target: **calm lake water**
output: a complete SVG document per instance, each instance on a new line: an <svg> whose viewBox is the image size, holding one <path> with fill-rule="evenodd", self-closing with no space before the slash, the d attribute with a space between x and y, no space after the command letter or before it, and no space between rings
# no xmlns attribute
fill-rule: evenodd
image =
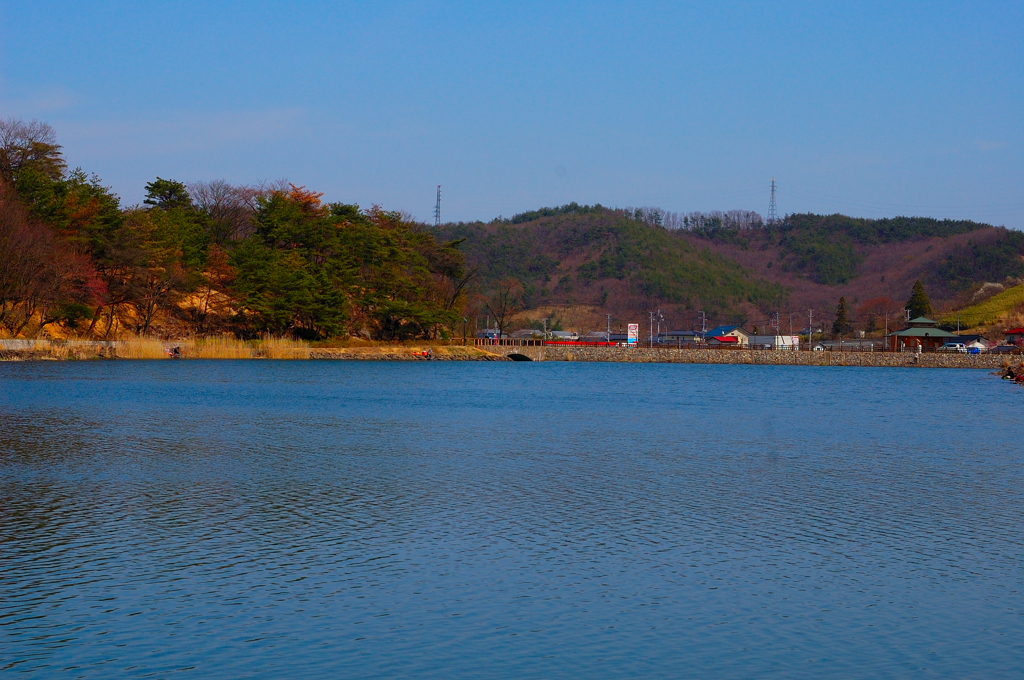
<svg viewBox="0 0 1024 680"><path fill-rule="evenodd" d="M83 677L697 677L1024 678L1024 391L981 371L552 363L172 362L0 363L0 675Z"/></svg>

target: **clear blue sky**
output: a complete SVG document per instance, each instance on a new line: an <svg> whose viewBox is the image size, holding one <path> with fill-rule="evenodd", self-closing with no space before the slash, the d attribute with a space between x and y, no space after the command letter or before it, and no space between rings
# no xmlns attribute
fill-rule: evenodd
<svg viewBox="0 0 1024 680"><path fill-rule="evenodd" d="M658 206L668 210L767 209L769 180L776 176L780 212L838 212L866 216L912 214L975 219L1024 228L1024 3L599 3L511 2L507 3L23 2L0 0L0 115L46 120L56 127L70 163L97 173L129 203L141 201L144 183L157 176L188 181L223 178L240 184L282 177L325 193L326 198L407 211L421 219L431 218L436 184L443 184L443 217L453 220L483 219L571 201L619 206Z"/></svg>

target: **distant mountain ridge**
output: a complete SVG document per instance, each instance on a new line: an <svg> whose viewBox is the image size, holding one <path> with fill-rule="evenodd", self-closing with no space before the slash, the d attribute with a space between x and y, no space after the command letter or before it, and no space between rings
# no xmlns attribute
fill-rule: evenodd
<svg viewBox="0 0 1024 680"><path fill-rule="evenodd" d="M447 240L464 239L461 247L470 265L480 268L476 284L481 290L503 278L514 277L522 281L526 308L556 305L589 305L613 313L637 313L657 307L669 307L680 325L700 310L719 320L737 321L760 318L771 312L829 308L844 294L850 302L882 296L905 300L914 281L921 278L938 307L947 306L983 283L1024 276L1024 233L973 221L909 217L869 219L838 215L793 214L776 224L766 225L756 213L743 212L675 215L651 209L620 209L574 204L535 210L490 222L446 224L434 229L437 238Z"/></svg>

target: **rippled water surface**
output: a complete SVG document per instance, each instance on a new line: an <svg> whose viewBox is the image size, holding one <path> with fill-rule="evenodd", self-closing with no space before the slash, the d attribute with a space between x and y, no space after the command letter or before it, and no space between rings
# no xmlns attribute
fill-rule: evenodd
<svg viewBox="0 0 1024 680"><path fill-rule="evenodd" d="M83 677L894 677L1024 677L1024 392L980 371L546 363L164 362L0 364L0 675Z"/></svg>

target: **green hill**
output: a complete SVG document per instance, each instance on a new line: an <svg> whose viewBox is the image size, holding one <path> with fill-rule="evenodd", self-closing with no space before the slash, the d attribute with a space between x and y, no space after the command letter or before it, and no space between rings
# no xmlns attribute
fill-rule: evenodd
<svg viewBox="0 0 1024 680"><path fill-rule="evenodd" d="M636 307L646 301L675 305L687 309L706 309L735 314L744 304L776 304L787 296L785 288L755 275L730 259L694 245L674 231L642 222L623 211L596 206L569 205L524 213L507 220L441 225L434 234L444 241L466 239L461 246L469 264L480 269L477 287L484 288L503 278L514 277L522 281L526 308L554 304L593 304L614 309Z"/></svg>

